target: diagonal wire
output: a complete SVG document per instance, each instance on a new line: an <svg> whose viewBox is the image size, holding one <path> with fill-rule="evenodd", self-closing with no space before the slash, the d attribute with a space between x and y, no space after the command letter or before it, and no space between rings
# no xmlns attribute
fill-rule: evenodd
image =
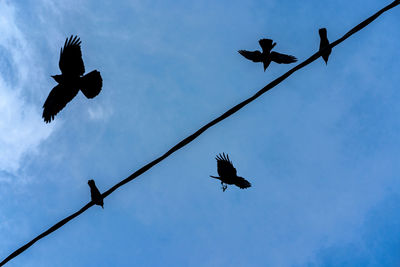
<svg viewBox="0 0 400 267"><path fill-rule="evenodd" d="M194 140L209 128L213 126L232 115L280 83L298 70L308 65L320 57L321 55L320 50L307 59L291 69L281 76L277 78L260 90L254 95L233 107L212 121L202 127L194 133L183 140L174 146L164 154L158 158L147 164L103 193L102 196L105 198L115 191L115 190L136 178L175 152ZM95 204L91 201L84 206L78 211L60 221L30 241L13 252L0 263L0 267L23 252L39 240L50 234L81 214L94 205ZM329 48L333 48L351 36L367 26L381 15L400 4L400 0L396 0L383 8L356 26L339 39L330 44L330 45L321 51L322 53Z"/></svg>

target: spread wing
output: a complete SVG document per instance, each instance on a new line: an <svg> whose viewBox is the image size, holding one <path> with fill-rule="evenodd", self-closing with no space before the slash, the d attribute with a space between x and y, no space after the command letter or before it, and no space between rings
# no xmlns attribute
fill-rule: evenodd
<svg viewBox="0 0 400 267"><path fill-rule="evenodd" d="M285 64L293 63L297 61L297 58L293 56L279 53L275 52L271 52L270 54L271 60L277 63L282 64L282 63Z"/></svg>
<svg viewBox="0 0 400 267"><path fill-rule="evenodd" d="M229 156L223 153L222 155L220 154L216 156L217 164L217 170L220 177L235 177L237 176L237 172L229 158Z"/></svg>
<svg viewBox="0 0 400 267"><path fill-rule="evenodd" d="M261 39L260 38L259 43L264 53L268 54L271 50L276 44L277 43L273 43L273 40L269 39Z"/></svg>
<svg viewBox="0 0 400 267"><path fill-rule="evenodd" d="M81 46L80 48L81 40L76 36L71 36L68 40L68 37L65 42L64 47L61 49L60 54L59 67L63 75L72 76L82 76L85 71L84 64L82 59Z"/></svg>
<svg viewBox="0 0 400 267"><path fill-rule="evenodd" d="M62 110L66 105L69 102L75 97L79 90L80 89L73 89L66 87L61 84L59 84L53 88L46 100L43 106L43 112L42 116L45 122L47 123L51 122L54 118L56 114Z"/></svg>
<svg viewBox="0 0 400 267"><path fill-rule="evenodd" d="M253 51L239 50L238 52L244 57L249 60L253 61L254 62L262 62L262 53L259 51Z"/></svg>

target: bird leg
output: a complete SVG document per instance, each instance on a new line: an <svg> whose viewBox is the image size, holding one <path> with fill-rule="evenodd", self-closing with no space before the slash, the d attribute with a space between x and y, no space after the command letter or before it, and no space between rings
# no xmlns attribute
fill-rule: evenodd
<svg viewBox="0 0 400 267"><path fill-rule="evenodd" d="M227 185L226 185L221 181L222 188L223 192L227 189Z"/></svg>

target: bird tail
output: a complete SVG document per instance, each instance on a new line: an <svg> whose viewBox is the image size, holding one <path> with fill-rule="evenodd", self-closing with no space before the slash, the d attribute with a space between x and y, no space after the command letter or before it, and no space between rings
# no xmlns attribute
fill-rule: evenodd
<svg viewBox="0 0 400 267"><path fill-rule="evenodd" d="M102 86L102 79L100 74L101 73L96 70L93 71L83 76L80 81L80 88L83 94L88 98L93 98L99 94L101 90Z"/></svg>
<svg viewBox="0 0 400 267"><path fill-rule="evenodd" d="M245 179L241 177L238 177L238 179L235 184L236 185L240 188L243 189L251 187L251 183L249 182Z"/></svg>
<svg viewBox="0 0 400 267"><path fill-rule="evenodd" d="M263 61L264 73L270 64L270 61Z"/></svg>

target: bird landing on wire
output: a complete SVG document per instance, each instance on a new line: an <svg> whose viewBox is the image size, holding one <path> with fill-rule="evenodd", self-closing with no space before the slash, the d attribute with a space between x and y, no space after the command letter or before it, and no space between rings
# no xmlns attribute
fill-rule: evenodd
<svg viewBox="0 0 400 267"><path fill-rule="evenodd" d="M93 203L100 206L104 209L104 205L103 198L100 192L96 186L94 180L92 179L87 181L90 188L91 194L91 199Z"/></svg>
<svg viewBox="0 0 400 267"><path fill-rule="evenodd" d="M326 47L330 45L329 41L327 37L327 32L326 28L321 28L320 30L319 28L320 42L320 46L319 50L321 53L321 55L326 64L327 64L328 60L332 50L332 48L328 48L323 52L322 52Z"/></svg>

